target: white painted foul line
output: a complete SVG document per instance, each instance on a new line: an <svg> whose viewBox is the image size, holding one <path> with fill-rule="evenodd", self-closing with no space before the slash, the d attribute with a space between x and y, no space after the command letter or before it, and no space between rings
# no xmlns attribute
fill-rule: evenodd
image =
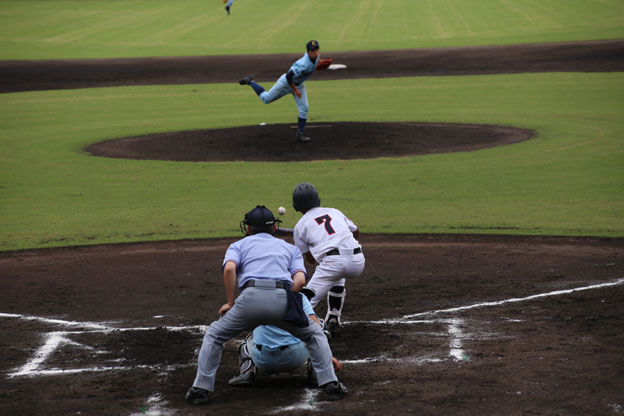
<svg viewBox="0 0 624 416"><path fill-rule="evenodd" d="M399 318L370 321L359 321L343 322L347 325L357 323L384 324L407 324L428 323L432 320L413 320L413 318L421 317L425 317L433 315L458 312L474 309L494 306L498 306L509 303L527 302L536 299L564 295L579 292L616 286L624 284L624 277L611 282L592 285L570 289L554 291L538 294L520 298L512 298L499 301L491 301L458 307L452 308L428 311L403 316Z"/></svg>
<svg viewBox="0 0 624 416"><path fill-rule="evenodd" d="M106 333L114 331L145 331L160 328L171 331L178 331L191 330L205 332L207 326L203 325L191 326L169 327L165 326L153 327L119 328L103 323L69 321L17 314L0 313L0 318L9 318L20 319L58 325L71 328L83 328L85 331L56 331L48 333L44 343L27 363L12 373L7 374L8 378L23 376L67 374L86 372L129 370L139 368L150 368L155 369L164 367L151 365L94 367L73 369L42 369L41 367L56 350L63 345L72 345L99 353L92 347L73 341L67 336L73 334L96 333ZM464 333L462 328L464 321L458 318L448 319L413 319L433 315L457 312L479 308L529 301L537 299L615 286L624 284L624 277L615 281L576 288L549 292L520 298L514 298L498 301L492 301L452 308L436 310L407 315L397 319L390 319L374 321L359 321L345 322L346 325L361 323L394 325L401 324L446 324L449 337L449 356L458 361L468 359L463 349L462 340L471 336ZM393 358L382 356L355 360L343 360L347 364L361 364L378 362L423 363L444 361L440 358L420 357ZM173 369L191 366L191 363L178 366L165 366L164 369Z"/></svg>

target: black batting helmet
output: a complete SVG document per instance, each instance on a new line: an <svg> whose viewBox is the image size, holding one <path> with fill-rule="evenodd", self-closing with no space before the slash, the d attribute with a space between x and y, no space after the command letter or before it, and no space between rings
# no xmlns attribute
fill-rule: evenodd
<svg viewBox="0 0 624 416"><path fill-rule="evenodd" d="M294 188L293 193L293 206L295 210L304 213L310 209L315 207L319 207L321 202L318 192L312 184L308 183L300 183Z"/></svg>
<svg viewBox="0 0 624 416"><path fill-rule="evenodd" d="M245 214L244 218L240 223L240 228L244 235L249 235L249 231L254 234L264 232L272 234L274 233L276 224L283 222L280 220L275 218L273 214L269 209L262 205L257 205L257 206Z"/></svg>

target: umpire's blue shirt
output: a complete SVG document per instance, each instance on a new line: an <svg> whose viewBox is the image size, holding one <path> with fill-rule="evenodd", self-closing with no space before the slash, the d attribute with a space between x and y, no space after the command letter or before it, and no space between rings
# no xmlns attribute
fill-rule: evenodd
<svg viewBox="0 0 624 416"><path fill-rule="evenodd" d="M302 254L297 247L267 233L260 233L249 236L230 245L225 255L223 266L229 261L234 262L237 267L238 287L241 288L247 281L255 279L264 279L287 282L292 285L292 276L299 271L305 272Z"/></svg>

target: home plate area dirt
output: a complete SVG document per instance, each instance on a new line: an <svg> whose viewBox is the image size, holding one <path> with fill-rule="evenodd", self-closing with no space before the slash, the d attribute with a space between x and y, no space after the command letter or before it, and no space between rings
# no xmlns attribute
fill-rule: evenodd
<svg viewBox="0 0 624 416"><path fill-rule="evenodd" d="M259 377L254 388L233 388L226 381L237 372L237 347L245 333L226 344L212 402L202 408L185 403L184 394L194 379L197 353L205 326L218 317L216 312L225 299L220 266L226 248L234 239L205 240L50 249L0 253L1 282L0 345L0 413L20 415L88 415L317 414L379 415L384 414L455 415L493 414L582 415L607 415L621 413L624 370L624 242L620 239L564 238L449 235L362 235L361 240L368 263L363 276L348 282L343 329L331 340L332 351L345 365L339 376L351 390L345 401L323 402L316 388L308 384L304 372ZM325 304L318 305L317 312L324 314Z"/></svg>

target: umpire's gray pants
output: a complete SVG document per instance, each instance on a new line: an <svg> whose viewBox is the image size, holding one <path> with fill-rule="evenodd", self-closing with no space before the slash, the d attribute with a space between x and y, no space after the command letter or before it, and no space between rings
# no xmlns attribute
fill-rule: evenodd
<svg viewBox="0 0 624 416"><path fill-rule="evenodd" d="M197 374L193 386L208 390L213 392L216 375L221 359L224 343L243 331L252 329L259 325L275 325L289 332L304 342L309 352L312 365L316 373L319 386L337 380L332 363L332 354L327 339L320 326L308 318L309 326L305 328L300 328L283 320L287 302L287 295L284 289L256 287L251 287L244 290L236 300L234 305L225 315L210 325L203 339L202 346L199 353Z"/></svg>

